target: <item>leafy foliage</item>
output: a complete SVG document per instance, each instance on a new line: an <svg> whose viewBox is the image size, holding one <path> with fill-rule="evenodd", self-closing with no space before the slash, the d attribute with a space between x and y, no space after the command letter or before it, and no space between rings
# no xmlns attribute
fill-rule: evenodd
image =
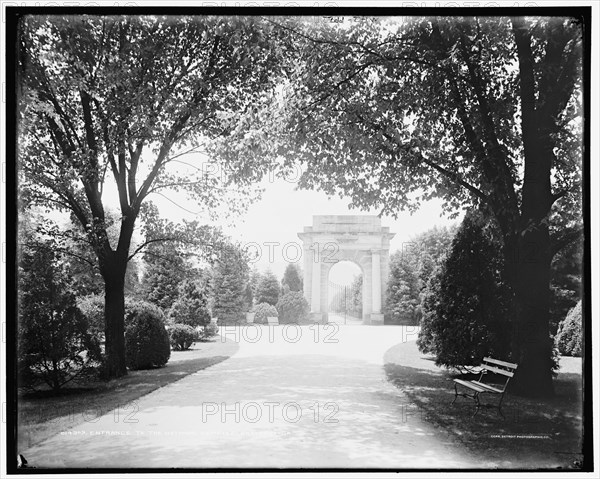
<svg viewBox="0 0 600 479"><path fill-rule="evenodd" d="M289 263L286 267L282 281L282 287L287 285L290 291L303 291L303 280L298 265L294 263Z"/></svg>
<svg viewBox="0 0 600 479"><path fill-rule="evenodd" d="M280 287L276 276L271 271L267 271L261 275L257 288L256 297L256 303L267 303L272 305L276 305L279 297Z"/></svg>
<svg viewBox="0 0 600 479"><path fill-rule="evenodd" d="M180 285L178 298L169 311L169 319L172 323L188 325L193 328L206 325L210 322L211 316L208 307L208 301L204 290L201 284L197 281L193 281L187 280Z"/></svg>
<svg viewBox="0 0 600 479"><path fill-rule="evenodd" d="M575 241L557 253L552 263L551 290L551 314L550 327L551 334L555 335L558 329L559 324L576 305L581 297L582 284L583 246L582 241Z"/></svg>
<svg viewBox="0 0 600 479"><path fill-rule="evenodd" d="M267 317L278 317L278 311L276 307L268 303L264 302L256 305L254 310L255 314L254 323L261 324L267 324Z"/></svg>
<svg viewBox="0 0 600 479"><path fill-rule="evenodd" d="M582 351L583 337L582 308L581 301L579 301L574 308L570 310L568 314L560 324L555 340L559 353L563 355L582 357Z"/></svg>
<svg viewBox="0 0 600 479"><path fill-rule="evenodd" d="M307 317L310 307L302 292L298 291L289 291L281 295L276 306L280 323L285 324L298 324L304 321Z"/></svg>
<svg viewBox="0 0 600 479"><path fill-rule="evenodd" d="M170 357L170 339L164 323L162 311L158 307L143 301L133 303L131 309L127 311L125 320L126 324L125 335L127 366L133 370L157 368L165 365Z"/></svg>
<svg viewBox="0 0 600 479"><path fill-rule="evenodd" d="M99 339L94 330L89 330L86 318L77 307L75 296L72 291L72 282L69 277L67 268L57 260L52 241L38 241L33 244L23 247L19 270L19 297L18 350L19 380L21 385L33 387L41 380L54 390L59 389L91 367L97 366L101 359Z"/></svg>
<svg viewBox="0 0 600 479"><path fill-rule="evenodd" d="M549 323L549 271L552 257L581 231L581 177L582 139L581 100L583 18L562 17L414 17L401 19L370 16L352 24L280 25L294 36L298 52L290 63L288 78L272 105L269 130L273 132L271 146L250 154L284 156L283 170L303 165L299 187L352 198L350 207L381 210L381 214L397 215L400 210L414 211L424 201L437 196L450 216L470 207L481 208L494 218L501 233L506 278L514 293L513 351L520 366L514 384L523 394L552 395L552 346ZM535 245L535 259L526 256Z"/></svg>
<svg viewBox="0 0 600 479"><path fill-rule="evenodd" d="M506 324L510 294L501 277L503 259L499 253L498 233L492 223L486 222L479 213L467 213L452 242L451 250L428 285L423 304L423 318L417 343L420 351L436 355L436 364L448 367L478 366L485 355L491 355L497 358L509 358L510 343L510 329Z"/></svg>
<svg viewBox="0 0 600 479"><path fill-rule="evenodd" d="M185 324L174 324L169 327L169 335L171 347L175 350L183 351L189 349L198 338L198 332L192 327Z"/></svg>
<svg viewBox="0 0 600 479"><path fill-rule="evenodd" d="M105 282L110 307L106 307L108 371L109 377L126 374L123 337L123 305L125 265L139 249L130 252L135 226L149 195L184 191L206 212L216 215L244 210L259 193L254 186L270 166L268 159L238 161L228 156L212 156L221 174L210 176L200 164L214 139L225 140L256 115L256 106L262 104L275 87L283 53L281 41L288 37L262 18L183 16L176 19L161 16L57 16L27 15L20 18L18 60L20 84L19 105L19 180L22 202L27 205L38 204L72 212L83 228L97 258L97 265ZM106 184L115 185L120 209L118 241L109 239L105 203ZM262 131L247 135L243 148L250 149L264 140ZM189 168L173 168L182 156L194 153L195 159Z"/></svg>
<svg viewBox="0 0 600 479"><path fill-rule="evenodd" d="M142 296L148 301L159 306L166 312L172 307L179 295L180 286L187 280L207 282L206 276L196 265L199 261L210 265L213 261L214 257L226 241L220 229L200 224L194 221L176 224L165 218L161 218L155 205L147 202L142 210L143 230L145 237L145 247L143 256L145 267L145 272L141 289Z"/></svg>

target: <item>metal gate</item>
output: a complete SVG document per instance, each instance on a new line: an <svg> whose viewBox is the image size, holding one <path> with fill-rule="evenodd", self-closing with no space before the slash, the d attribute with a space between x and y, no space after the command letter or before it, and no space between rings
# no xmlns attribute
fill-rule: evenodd
<svg viewBox="0 0 600 479"><path fill-rule="evenodd" d="M348 324L349 321L355 322L362 319L362 304L357 304L357 302L351 285L341 285L328 281L329 301L328 310L330 318L333 315L343 318L343 324Z"/></svg>

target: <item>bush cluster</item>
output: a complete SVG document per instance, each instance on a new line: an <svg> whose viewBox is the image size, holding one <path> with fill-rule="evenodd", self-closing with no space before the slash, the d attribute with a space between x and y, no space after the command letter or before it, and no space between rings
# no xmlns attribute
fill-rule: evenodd
<svg viewBox="0 0 600 479"><path fill-rule="evenodd" d="M275 306L264 302L259 304L255 308L255 317L254 322L258 324L267 324L267 317L278 317L278 312Z"/></svg>
<svg viewBox="0 0 600 479"><path fill-rule="evenodd" d="M155 368L164 366L170 358L170 339L164 323L164 318L161 309L147 302L137 301L125 312L125 335L126 357L127 366L134 370Z"/></svg>
<svg viewBox="0 0 600 479"><path fill-rule="evenodd" d="M302 292L296 291L288 291L279 298L276 307L277 313L278 311L279 322L283 324L300 323L306 320L309 310L309 305L304 297Z"/></svg>
<svg viewBox="0 0 600 479"><path fill-rule="evenodd" d="M203 337L205 338L209 338L214 336L218 333L219 329L216 323L210 322L210 323L204 326L203 333Z"/></svg>
<svg viewBox="0 0 600 479"><path fill-rule="evenodd" d="M189 349L199 338L198 332L191 326L183 324L173 324L169 329L170 344L173 349L181 351Z"/></svg>
<svg viewBox="0 0 600 479"><path fill-rule="evenodd" d="M582 353L582 315L581 300L575 307L571 309L563 321L559 325L558 332L556 336L555 341L558 350L561 355L581 357Z"/></svg>

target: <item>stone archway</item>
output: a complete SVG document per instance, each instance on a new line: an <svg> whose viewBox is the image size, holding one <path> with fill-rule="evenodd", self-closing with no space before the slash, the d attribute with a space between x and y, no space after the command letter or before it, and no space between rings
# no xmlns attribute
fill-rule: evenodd
<svg viewBox="0 0 600 479"><path fill-rule="evenodd" d="M347 260L356 263L363 271L363 323L368 324L383 324L382 308L385 302L385 294L389 272L389 243L394 234L389 232L389 227L381 227L381 220L378 216L364 215L315 215L313 219L313 225L304 227L304 231L297 234L303 243L304 265L304 294L310 306L313 320L323 322L327 320L328 302L328 277L330 268L339 261Z"/></svg>

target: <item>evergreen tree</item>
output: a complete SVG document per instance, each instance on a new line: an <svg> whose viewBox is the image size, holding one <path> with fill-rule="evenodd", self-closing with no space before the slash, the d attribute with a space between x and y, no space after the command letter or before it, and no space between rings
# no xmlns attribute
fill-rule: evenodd
<svg viewBox="0 0 600 479"><path fill-rule="evenodd" d="M262 275L259 270L255 267L253 267L250 273L249 282L250 287L252 292L252 295L253 299L256 299L258 292L258 286L260 282Z"/></svg>
<svg viewBox="0 0 600 479"><path fill-rule="evenodd" d="M192 327L205 326L210 323L211 316L208 307L208 302L203 288L199 281L186 280L179 286L179 294L177 299L174 303L169 312L169 320L174 323L187 325Z"/></svg>
<svg viewBox="0 0 600 479"><path fill-rule="evenodd" d="M163 311L167 311L173 306L179 295L179 286L189 275L190 266L186 264L183 254L171 245L162 243L151 244L144 255L145 271L141 289L142 296L147 301L160 307Z"/></svg>
<svg viewBox="0 0 600 479"><path fill-rule="evenodd" d="M262 275L257 289L256 300L257 304L266 303L276 306L278 299L280 290L278 281L275 275L269 270Z"/></svg>
<svg viewBox="0 0 600 479"><path fill-rule="evenodd" d="M303 281L299 269L298 265L294 263L288 263L287 267L286 267L282 281L282 286L287 285L290 291L303 291Z"/></svg>
<svg viewBox="0 0 600 479"><path fill-rule="evenodd" d="M451 250L430 282L425 293L422 326L417 343L421 351L436 354L436 364L448 367L459 367L479 364L484 356L489 355L503 359L509 359L510 341L510 329L507 325L508 309L510 294L500 273L503 269L500 242L496 228L478 213L474 212L466 215L452 243Z"/></svg>
<svg viewBox="0 0 600 479"><path fill-rule="evenodd" d="M213 315L219 318L219 322L237 322L241 321L248 306L246 293L249 280L249 269L247 261L241 250L234 245L230 244L223 246L223 250L219 258L213 271L212 290L212 307Z"/></svg>

